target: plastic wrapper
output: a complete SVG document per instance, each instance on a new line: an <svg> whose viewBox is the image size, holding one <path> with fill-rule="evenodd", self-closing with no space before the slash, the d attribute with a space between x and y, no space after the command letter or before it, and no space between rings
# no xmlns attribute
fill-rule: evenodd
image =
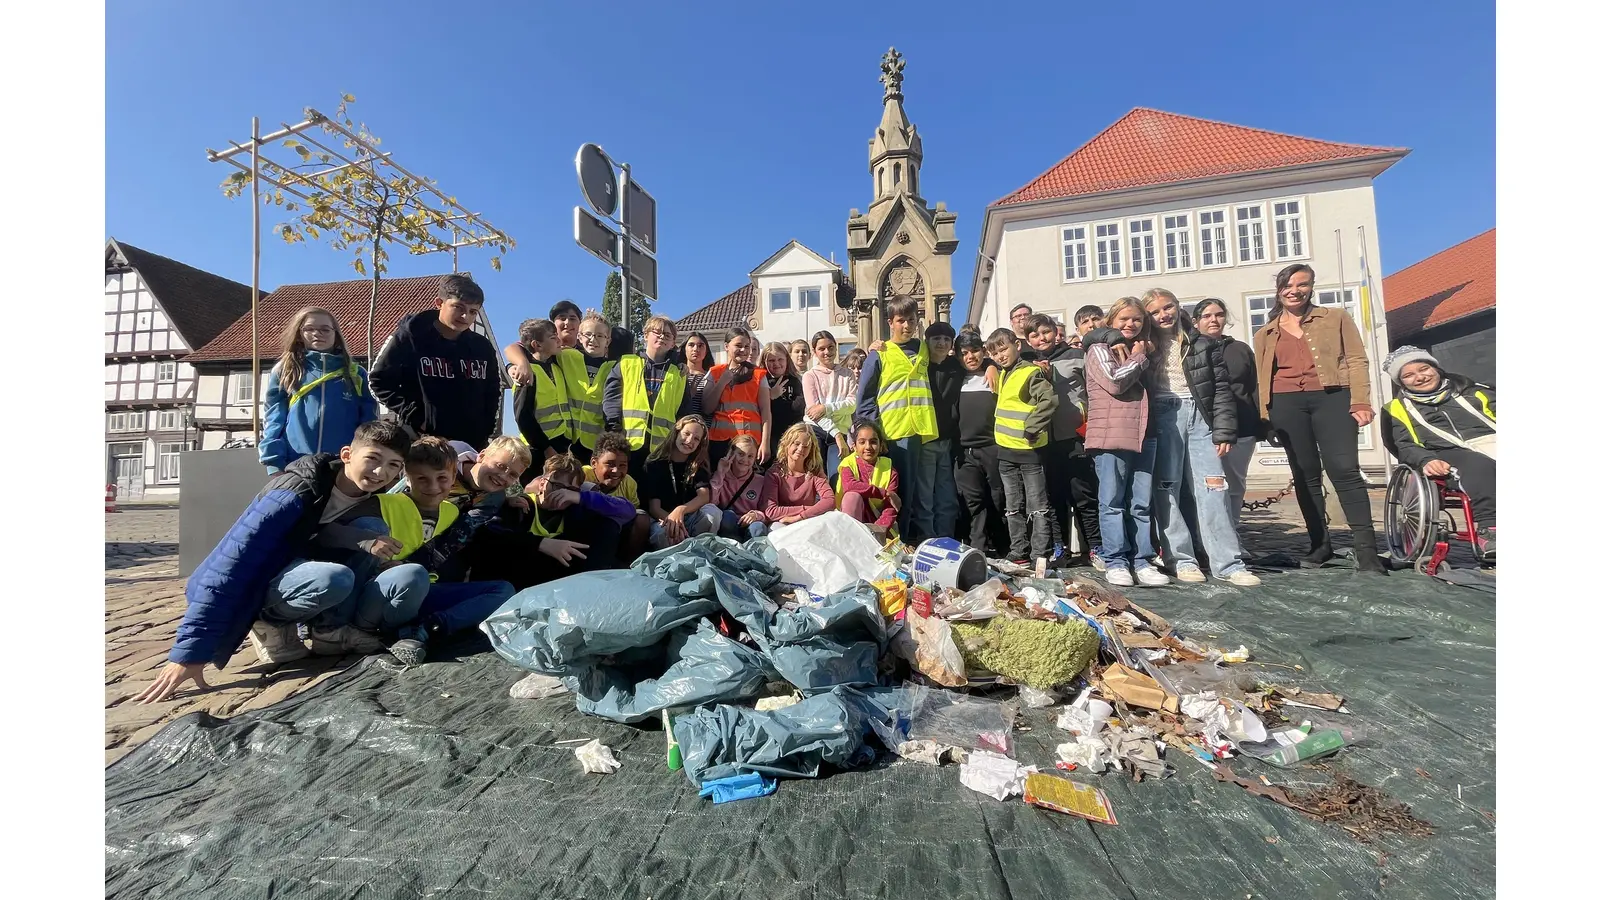
<svg viewBox="0 0 1600 900"><path fill-rule="evenodd" d="M1213 661L1171 663L1159 667L1162 674L1180 696L1210 692L1240 700L1256 687L1256 678L1247 672L1218 665Z"/></svg>
<svg viewBox="0 0 1600 900"><path fill-rule="evenodd" d="M594 739L576 748L574 752L583 767L584 773L595 774L610 774L616 771L621 764L616 758L611 748L600 743L599 739Z"/></svg>
<svg viewBox="0 0 1600 900"><path fill-rule="evenodd" d="M913 740L930 740L940 744L968 749L985 749L1011 755L1013 751L1011 736L1017 708L1012 704L939 689L933 689L908 684L904 689L910 701L911 716L908 737Z"/></svg>
<svg viewBox="0 0 1600 900"><path fill-rule="evenodd" d="M508 695L514 699L539 699L569 692L569 688L558 678L537 673L532 673L512 685Z"/></svg>
<svg viewBox="0 0 1600 900"><path fill-rule="evenodd" d="M966 591L952 590L943 591L935 596L933 613L951 621L982 621L999 615L1001 611L1001 596L1005 591L1004 582L998 578L993 578Z"/></svg>
<svg viewBox="0 0 1600 900"><path fill-rule="evenodd" d="M1056 704L1060 699L1059 695L1052 691L1036 689L1023 684L1019 689L1018 697L1027 708L1034 709L1045 708Z"/></svg>
<svg viewBox="0 0 1600 900"><path fill-rule="evenodd" d="M913 646L912 664L917 670L935 682L946 687L959 687L967 684L966 669L962 655L955 642L949 623L938 617L922 617L909 608L906 615L908 629L906 633Z"/></svg>
<svg viewBox="0 0 1600 900"><path fill-rule="evenodd" d="M818 594L831 594L849 587L858 580L877 581L892 573L892 569L879 559L880 545L864 524L841 512L834 511L798 522L772 533L767 539L777 554L777 565L784 581L801 585Z"/></svg>

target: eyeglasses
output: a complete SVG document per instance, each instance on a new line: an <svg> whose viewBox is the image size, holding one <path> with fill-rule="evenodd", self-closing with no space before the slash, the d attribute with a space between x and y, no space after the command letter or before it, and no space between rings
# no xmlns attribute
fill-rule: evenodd
<svg viewBox="0 0 1600 900"><path fill-rule="evenodd" d="M328 327L320 327L306 326L301 329L301 334L316 335L321 335L334 334L336 329Z"/></svg>
<svg viewBox="0 0 1600 900"><path fill-rule="evenodd" d="M647 328L645 334L665 338L669 338L673 335L666 330L659 327Z"/></svg>
<svg viewBox="0 0 1600 900"><path fill-rule="evenodd" d="M511 470L509 466L502 462L495 462L483 460L480 457L480 462L487 467L509 479L514 480L518 479L522 473Z"/></svg>
<svg viewBox="0 0 1600 900"><path fill-rule="evenodd" d="M594 340L598 340L609 337L609 334L590 332L580 332L578 337L585 339Z"/></svg>

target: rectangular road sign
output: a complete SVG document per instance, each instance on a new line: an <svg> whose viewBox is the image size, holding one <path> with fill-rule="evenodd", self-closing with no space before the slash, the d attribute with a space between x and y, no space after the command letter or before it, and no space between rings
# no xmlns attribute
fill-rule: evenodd
<svg viewBox="0 0 1600 900"><path fill-rule="evenodd" d="M641 294L653 300L658 299L657 264L654 258L645 253L641 252L630 244L626 250L629 287L632 292Z"/></svg>
<svg viewBox="0 0 1600 900"><path fill-rule="evenodd" d="M623 199L622 220L627 226L630 237L643 249L648 253L655 254L657 249L656 230L656 203L653 197L635 182L629 180Z"/></svg>
<svg viewBox="0 0 1600 900"><path fill-rule="evenodd" d="M577 244L607 264L613 266L619 266L621 261L617 257L618 235L593 214L580 206L574 206L574 231Z"/></svg>

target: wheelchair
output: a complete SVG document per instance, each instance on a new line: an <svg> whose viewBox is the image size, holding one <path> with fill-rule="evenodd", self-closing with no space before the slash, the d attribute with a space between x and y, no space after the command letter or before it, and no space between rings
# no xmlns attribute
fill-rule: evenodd
<svg viewBox="0 0 1600 900"><path fill-rule="evenodd" d="M1451 539L1467 542L1480 566L1485 563L1476 523L1473 517L1470 498L1461 490L1455 468L1446 476L1428 476L1418 469L1398 463L1389 480L1385 500L1385 532L1392 562L1397 565L1411 565L1421 574L1433 576L1450 568L1447 558ZM1460 525L1453 514L1460 511Z"/></svg>

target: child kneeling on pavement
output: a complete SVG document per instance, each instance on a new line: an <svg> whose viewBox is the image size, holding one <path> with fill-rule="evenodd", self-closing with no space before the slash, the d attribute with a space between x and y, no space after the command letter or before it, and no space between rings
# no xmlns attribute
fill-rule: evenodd
<svg viewBox="0 0 1600 900"><path fill-rule="evenodd" d="M166 665L138 699L145 703L167 700L185 680L204 688L203 669L208 662L222 669L248 634L261 661L284 662L308 655L296 628L301 622L309 625L313 653L378 652L385 647L376 630L409 604L420 604L428 588L427 572L419 565L401 565L360 581L349 565L312 559L316 534L372 494L387 489L401 473L411 440L400 424L374 420L357 426L351 442L336 455L320 453L295 460L269 482L185 583L187 606Z"/></svg>

